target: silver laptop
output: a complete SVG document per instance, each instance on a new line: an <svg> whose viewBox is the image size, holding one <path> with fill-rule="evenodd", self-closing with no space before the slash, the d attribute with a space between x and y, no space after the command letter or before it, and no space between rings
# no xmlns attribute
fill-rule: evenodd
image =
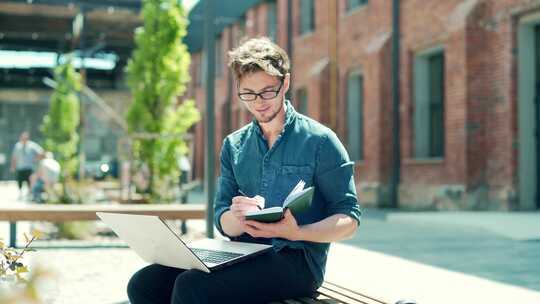
<svg viewBox="0 0 540 304"><path fill-rule="evenodd" d="M149 263L154 263L184 269L197 269L208 273L213 270L244 260L270 250L273 246L269 245L247 243L210 239L202 239L186 245L181 239L162 219L157 216L101 212L95 214L101 219L144 260Z"/></svg>

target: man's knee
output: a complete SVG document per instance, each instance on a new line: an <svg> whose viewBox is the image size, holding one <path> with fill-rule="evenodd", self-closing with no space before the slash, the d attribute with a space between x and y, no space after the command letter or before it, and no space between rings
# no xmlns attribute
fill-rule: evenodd
<svg viewBox="0 0 540 304"><path fill-rule="evenodd" d="M154 264L145 267L136 272L130 279L127 285L127 291L128 297L132 303L142 303L149 300L147 298L152 291L146 289L152 285L149 283L156 279L154 274L158 266Z"/></svg>
<svg viewBox="0 0 540 304"><path fill-rule="evenodd" d="M205 273L198 270L189 270L178 276L175 282L172 296L174 304L197 303L208 303L209 297L208 274Z"/></svg>
<svg viewBox="0 0 540 304"><path fill-rule="evenodd" d="M145 269L141 269L132 276L129 281L127 285L127 291L128 297L132 303L137 303L137 299L140 298L141 292L140 293L141 286L144 286L143 274L142 276L141 272Z"/></svg>

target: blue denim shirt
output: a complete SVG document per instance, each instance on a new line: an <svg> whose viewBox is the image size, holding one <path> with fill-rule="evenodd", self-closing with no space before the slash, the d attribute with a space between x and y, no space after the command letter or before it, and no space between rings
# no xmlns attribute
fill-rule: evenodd
<svg viewBox="0 0 540 304"><path fill-rule="evenodd" d="M220 232L225 235L220 223L221 214L230 209L232 198L238 195L240 190L250 197L259 195L265 198L266 207L281 206L286 196L301 179L307 183L305 187L314 186L315 190L310 209L294 216L300 226L317 222L335 214L346 214L359 222L361 214L356 194L353 171L354 163L350 161L347 152L333 131L319 123L295 111L290 102L286 101L286 114L284 128L270 150L258 123L254 121L226 137L221 150L220 161L221 174L218 181L218 189L214 203L215 215L215 224ZM292 241L278 238L270 239L257 239L245 234L232 240L266 243L273 245L274 250L278 251L285 247L289 247L303 250L308 264L318 286L322 283L330 243L319 243L304 241Z"/></svg>

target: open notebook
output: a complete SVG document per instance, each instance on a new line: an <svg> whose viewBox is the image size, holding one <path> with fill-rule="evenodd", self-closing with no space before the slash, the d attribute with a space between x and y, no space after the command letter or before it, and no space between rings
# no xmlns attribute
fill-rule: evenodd
<svg viewBox="0 0 540 304"><path fill-rule="evenodd" d="M300 180L290 193L287 196L281 206L265 208L261 210L252 211L246 212L246 220L253 220L263 222L273 222L281 220L283 217L286 209L290 209L293 214L301 213L310 207L314 192L314 187L304 188L305 184L304 180Z"/></svg>

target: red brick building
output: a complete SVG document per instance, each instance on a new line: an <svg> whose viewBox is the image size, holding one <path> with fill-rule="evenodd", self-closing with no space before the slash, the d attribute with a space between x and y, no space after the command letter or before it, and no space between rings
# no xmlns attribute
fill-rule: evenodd
<svg viewBox="0 0 540 304"><path fill-rule="evenodd" d="M536 209L540 207L538 196L539 141L536 132L540 123L539 105L540 79L540 2L529 0L401 0L400 5L400 75L400 160L399 207L414 209ZM227 1L228 5L243 3L245 8L235 16L223 18L217 40L216 69L216 156L225 135L250 121L250 116L236 97L234 81L226 66L226 51L237 45L240 37L270 35L285 49L292 48L292 83L291 98L296 109L331 127L340 137L356 164L356 181L360 201L365 205L388 205L390 176L392 171L392 18L393 0L292 0L292 33L288 31L288 0L271 1ZM201 44L195 45L191 42L192 58L192 82L187 93L196 99L201 111L205 113L205 96ZM204 143L205 125L204 120L195 127L195 176L202 177L204 173Z"/></svg>

